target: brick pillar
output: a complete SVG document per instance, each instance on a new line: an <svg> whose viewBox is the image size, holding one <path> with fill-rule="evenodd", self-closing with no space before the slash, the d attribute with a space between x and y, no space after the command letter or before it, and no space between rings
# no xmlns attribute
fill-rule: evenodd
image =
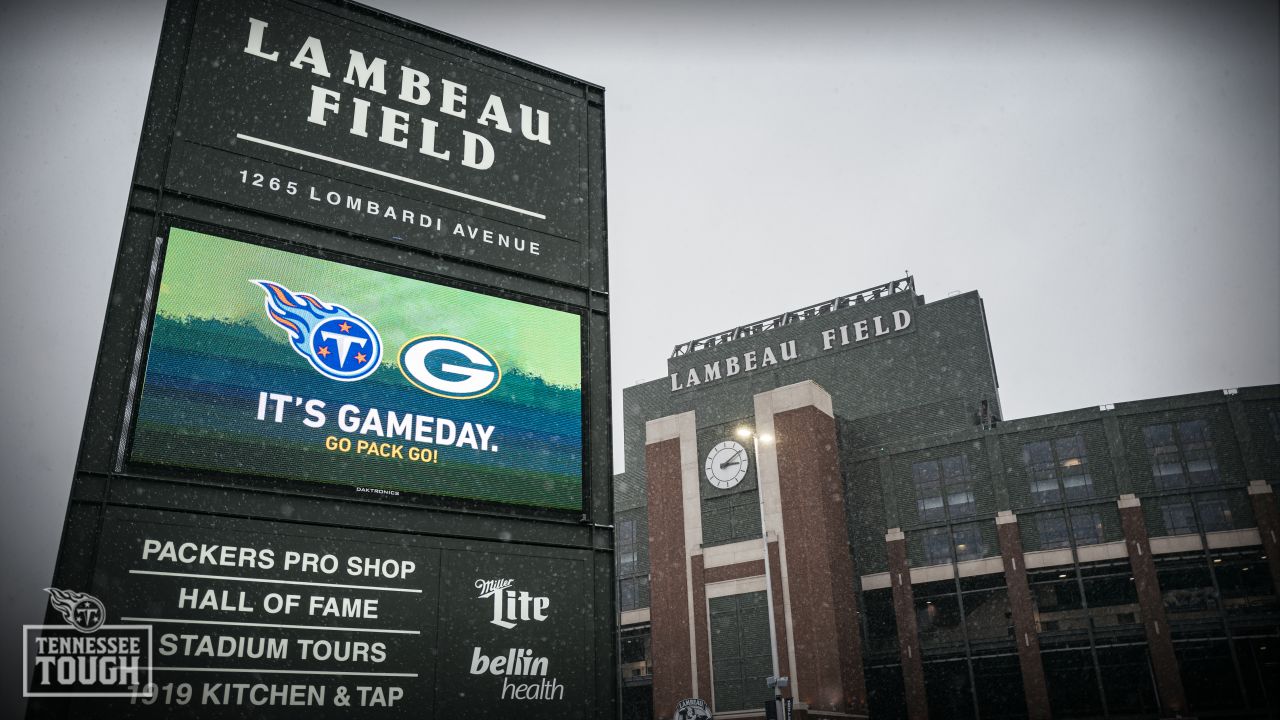
<svg viewBox="0 0 1280 720"><path fill-rule="evenodd" d="M1178 664L1175 656L1162 596L1155 570L1140 500L1132 494L1121 495L1118 502L1120 518L1138 596L1162 716L1170 717L1185 714L1188 710Z"/></svg>
<svg viewBox="0 0 1280 720"><path fill-rule="evenodd" d="M1030 594L1017 517L1011 511L1001 511L996 518L997 529L1014 629L1028 715L1031 720L1047 720L1052 717L1041 655L1035 618L1035 606Z"/></svg>
<svg viewBox="0 0 1280 720"><path fill-rule="evenodd" d="M1266 553L1277 596L1280 596L1280 510L1277 506L1276 499L1270 484L1264 481L1256 480L1251 482L1248 489L1257 527Z"/></svg>
<svg viewBox="0 0 1280 720"><path fill-rule="evenodd" d="M694 414L690 412L651 421L647 424L645 456L648 499L651 606L651 647L654 664L653 703L655 718L667 718L674 712L678 702L684 698L710 696L711 687L700 687L694 660L697 654L695 610L693 602L690 548L701 548L701 518L697 492L696 428ZM693 497L689 498L689 478L684 477L691 472L693 476Z"/></svg>
<svg viewBox="0 0 1280 720"><path fill-rule="evenodd" d="M790 656L788 649L792 645L787 631L786 610L783 600L785 596L781 566L781 551L777 539L768 541L768 560L771 570L771 589L773 600L773 611L776 640L778 647L779 676L794 677L790 663ZM788 686L780 692L785 697L793 697L792 687ZM771 533L775 538L777 533Z"/></svg>
<svg viewBox="0 0 1280 720"><path fill-rule="evenodd" d="M792 697L811 715L829 712L866 715L866 697L852 559L849 550L835 423L829 393L810 381L806 381L755 395L755 428L762 439L757 469L767 530L778 537L779 565L770 567L781 584L782 594L774 593L774 603L783 602L785 622L779 629L780 664L790 667ZM785 652L790 662L781 662Z"/></svg>
<svg viewBox="0 0 1280 720"><path fill-rule="evenodd" d="M842 479L839 468L835 420L827 411L811 405L774 414L777 461L784 527L793 531L786 533L786 550L796 654L796 675L803 677L801 699L810 709L866 714L866 696L852 559L849 548Z"/></svg>
<svg viewBox="0 0 1280 720"><path fill-rule="evenodd" d="M891 528L886 535L886 548L898 636L898 640L905 695L910 720L926 720L929 716L923 670L905 538L900 528Z"/></svg>

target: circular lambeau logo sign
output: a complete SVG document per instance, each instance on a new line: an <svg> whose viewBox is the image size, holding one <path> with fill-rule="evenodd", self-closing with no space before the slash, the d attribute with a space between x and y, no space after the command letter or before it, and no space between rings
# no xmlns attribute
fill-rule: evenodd
<svg viewBox="0 0 1280 720"><path fill-rule="evenodd" d="M705 701L699 698L688 698L680 701L677 705L674 720L711 720L712 716L708 706Z"/></svg>

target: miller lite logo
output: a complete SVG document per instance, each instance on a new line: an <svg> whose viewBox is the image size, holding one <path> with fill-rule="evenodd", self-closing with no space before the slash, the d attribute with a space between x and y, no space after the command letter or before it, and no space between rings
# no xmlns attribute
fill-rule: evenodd
<svg viewBox="0 0 1280 720"><path fill-rule="evenodd" d="M360 380L376 370L382 358L382 344L380 336L369 322L341 306L327 304L309 294L293 292L278 283L262 280L254 280L266 293L265 306L268 317L277 325L289 332L292 347L318 371L329 378L346 382Z"/></svg>
<svg viewBox="0 0 1280 720"><path fill-rule="evenodd" d="M519 621L545 621L548 617L546 612L549 607L549 597L541 596L532 596L529 592L510 589L514 583L513 579L498 578L498 579L479 579L475 581L474 587L479 590L478 599L492 599L492 616L490 623L506 629L513 629Z"/></svg>

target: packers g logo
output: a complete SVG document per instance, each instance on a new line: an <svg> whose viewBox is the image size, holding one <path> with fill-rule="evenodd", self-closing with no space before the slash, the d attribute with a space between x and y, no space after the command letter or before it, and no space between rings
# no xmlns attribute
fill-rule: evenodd
<svg viewBox="0 0 1280 720"><path fill-rule="evenodd" d="M399 352L399 364L401 371L413 385L430 394L453 399L473 399L487 394L497 387L502 377L501 369L497 362L487 351L464 339L443 335L427 335L408 341Z"/></svg>

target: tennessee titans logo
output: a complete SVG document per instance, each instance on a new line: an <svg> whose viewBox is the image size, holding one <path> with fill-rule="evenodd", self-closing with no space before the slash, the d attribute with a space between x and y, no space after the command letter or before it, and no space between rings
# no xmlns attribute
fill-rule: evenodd
<svg viewBox="0 0 1280 720"><path fill-rule="evenodd" d="M370 375L379 365L382 354L382 342L376 330L370 323L341 306L328 305L311 295L293 292L281 285L270 281L254 280L266 292L265 309L272 321L289 332L293 348L323 375L339 381L355 381Z"/></svg>
<svg viewBox="0 0 1280 720"><path fill-rule="evenodd" d="M53 608L59 612L67 622L83 633L92 633L102 626L106 618L104 605L99 599L86 593L55 588L45 588L50 595L50 602Z"/></svg>

